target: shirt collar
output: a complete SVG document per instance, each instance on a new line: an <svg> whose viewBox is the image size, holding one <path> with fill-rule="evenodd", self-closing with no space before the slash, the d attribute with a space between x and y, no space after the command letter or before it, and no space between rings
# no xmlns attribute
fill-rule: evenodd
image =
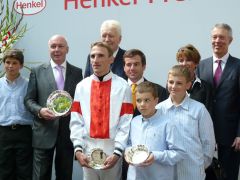
<svg viewBox="0 0 240 180"><path fill-rule="evenodd" d="M222 57L221 58L217 58L214 54L213 57L213 62L215 62L217 60L222 60L222 63L226 64L227 62L228 57L229 59L229 53L226 54Z"/></svg>
<svg viewBox="0 0 240 180"><path fill-rule="evenodd" d="M8 85L9 84L16 84L21 80L19 79L23 79L22 78L20 74L19 75L15 80L11 81L8 79L7 78L6 73L3 78L4 78Z"/></svg>
<svg viewBox="0 0 240 180"><path fill-rule="evenodd" d="M129 86L131 86L133 84L137 84L138 85L143 82L144 82L144 78L143 77L135 83L133 83L129 78L128 81Z"/></svg>
<svg viewBox="0 0 240 180"><path fill-rule="evenodd" d="M201 87L201 79L199 77L195 76L195 79L192 85L193 88L194 84L199 83Z"/></svg>
<svg viewBox="0 0 240 180"><path fill-rule="evenodd" d="M112 71L109 72L109 73L105 75L102 81L105 82L103 81L107 81L111 79L113 75ZM94 74L91 75L91 76L93 80L98 81L100 81L98 77Z"/></svg>
<svg viewBox="0 0 240 180"><path fill-rule="evenodd" d="M113 54L114 59L115 58L119 50L119 46L118 48Z"/></svg>
<svg viewBox="0 0 240 180"><path fill-rule="evenodd" d="M52 68L56 68L54 67L58 66L51 58L50 63ZM61 65L65 70L66 68L66 61L64 61Z"/></svg>
<svg viewBox="0 0 240 180"><path fill-rule="evenodd" d="M146 118L142 117L142 123L145 122L150 122L156 120L154 119L159 119L159 114L158 116L159 111L157 109L156 111L150 118Z"/></svg>
<svg viewBox="0 0 240 180"><path fill-rule="evenodd" d="M180 107L187 110L189 109L189 104L188 106L189 102L188 104L189 98L189 96L186 92L186 95L182 102L177 106L176 106L173 104L170 96L169 97L166 101L166 107L168 110L173 107Z"/></svg>

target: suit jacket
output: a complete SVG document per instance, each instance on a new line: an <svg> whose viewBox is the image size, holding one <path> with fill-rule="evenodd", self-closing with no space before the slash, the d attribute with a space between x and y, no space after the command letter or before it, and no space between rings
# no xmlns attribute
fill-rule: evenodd
<svg viewBox="0 0 240 180"><path fill-rule="evenodd" d="M115 74L125 79L126 81L127 77L124 71L123 60L123 56L125 52L126 51L120 48L119 49L117 53L115 59L114 57L114 61L111 66L111 71ZM90 62L90 57L88 54L87 62L86 64L84 78L85 78L93 74L93 70Z"/></svg>
<svg viewBox="0 0 240 180"><path fill-rule="evenodd" d="M208 111L211 115L212 117L212 98L213 100L212 93L212 88L210 84L205 81L201 79L201 83L197 81L194 84L190 90L188 90L189 95L190 93L190 98L194 99L195 100L204 104Z"/></svg>
<svg viewBox="0 0 240 180"><path fill-rule="evenodd" d="M161 102L167 99L169 95L166 89L160 85L155 83L152 83L157 87L158 91L158 98L159 98L158 102ZM140 113L137 108L135 108L133 116L134 117L138 115L140 115ZM144 78L144 81L148 81L148 80Z"/></svg>
<svg viewBox="0 0 240 180"><path fill-rule="evenodd" d="M213 56L200 62L197 69L196 74L197 72L198 77L208 82L212 86L213 90L213 120L216 138L217 142L223 145L231 146L235 138L236 137L240 137L240 60L230 55L228 59L224 69L218 86L214 88L213 79Z"/></svg>
<svg viewBox="0 0 240 180"><path fill-rule="evenodd" d="M44 64L32 69L30 76L27 93L24 101L27 108L35 115L33 125L33 147L45 149L53 148L59 135L64 136L60 138L63 142L60 143L64 146L72 146L70 139L70 132L69 127L70 115L53 120L45 120L38 117L38 113L42 107L46 107L47 98L53 91L57 90L57 87L53 73L50 63L48 64ZM82 70L72 65L67 62L66 69L66 75L64 89L66 91L74 98L75 88L78 82L82 81Z"/></svg>

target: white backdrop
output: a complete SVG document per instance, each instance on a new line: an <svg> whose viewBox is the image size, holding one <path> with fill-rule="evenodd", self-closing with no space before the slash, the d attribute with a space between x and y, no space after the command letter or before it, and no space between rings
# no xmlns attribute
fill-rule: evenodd
<svg viewBox="0 0 240 180"><path fill-rule="evenodd" d="M23 39L18 42L17 47L23 49L27 61L36 61L47 62L49 58L47 43L49 38L54 34L62 34L67 37L69 43L70 49L68 56L69 62L85 70L86 57L89 52L89 47L91 43L99 39L99 29L102 22L107 19L115 19L121 22L122 28L122 38L121 47L125 49L138 48L142 50L147 56L147 66L145 76L150 80L160 84L165 85L168 69L176 63L175 55L180 46L191 43L198 48L203 58L211 56L211 51L210 32L215 23L222 22L228 23L232 27L234 39L230 47L230 53L234 56L240 57L240 28L239 21L240 13L239 9L240 5L240 0L184 0L180 1L174 0L169 0L165 3L164 0L152 0L122 0L122 2L132 2L127 6L117 6L103 7L84 9L80 6L80 0L76 0L78 3L78 8L74 10L74 2L69 2L67 11L63 8L65 0L46 0L46 6L44 10L37 14L24 17L24 21L28 24L29 29ZM93 4L94 0L90 0L85 4ZM103 0L97 0L99 4ZM120 2L120 0L115 0L115 2ZM138 2L134 6L133 2Z"/></svg>

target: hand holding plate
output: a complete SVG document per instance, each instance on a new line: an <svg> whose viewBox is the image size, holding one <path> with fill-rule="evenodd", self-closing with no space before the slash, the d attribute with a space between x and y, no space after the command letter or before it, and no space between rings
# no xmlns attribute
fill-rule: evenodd
<svg viewBox="0 0 240 180"><path fill-rule="evenodd" d="M82 167L92 168L89 166L89 160L87 156L83 153L79 151L77 151L75 155L78 161Z"/></svg>

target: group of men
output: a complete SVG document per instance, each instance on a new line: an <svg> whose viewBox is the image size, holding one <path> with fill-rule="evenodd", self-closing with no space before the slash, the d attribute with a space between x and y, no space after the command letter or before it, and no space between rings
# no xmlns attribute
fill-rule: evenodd
<svg viewBox="0 0 240 180"><path fill-rule="evenodd" d="M27 109L34 115L32 129L33 162L31 178L35 180L51 180L53 158L55 153L55 167L56 179L71 180L74 155L83 168L84 180L104 179L102 180L126 179L127 165L122 166L122 159L124 150L127 145L128 134L132 117L139 115L139 111L134 106L135 93L130 91L135 86L147 80L144 76L144 71L146 67L146 57L138 48L125 51L119 47L121 40L121 27L118 21L112 20L103 21L100 31L102 41L93 43L87 60L84 77L82 77L82 70L70 64L66 59L69 48L67 41L62 35L53 35L48 42L50 57L50 62L32 69L24 102ZM218 157L224 168L227 180L238 180L240 158L240 60L229 55L228 48L232 41L232 29L226 24L216 24L212 30L212 40L213 56L200 62L196 71L197 76L211 85L213 90L212 115L217 145ZM67 91L74 99L71 112L61 117L56 117L53 112L46 107L46 102L49 95L58 89ZM90 167L88 155L96 147L100 148L108 155L102 170L95 170ZM8 131L18 131L22 125L20 121L13 124L2 124L3 120L10 117L0 113L0 129L8 129ZM9 174L3 173L3 167L6 162L5 151L0 148L0 179L9 179ZM161 86L156 84L158 91L159 102L168 98L168 92ZM64 87L59 88L56 80L59 74L58 66L60 66L64 81ZM0 146L5 145L5 136L0 130ZM220 79L217 85L213 83L215 76L215 71L219 72ZM0 104L0 110L2 113L5 107ZM24 159L18 161L23 164ZM23 173L16 172L16 176ZM3 87L0 83L0 89L1 91ZM0 93L0 99L4 96ZM16 124L16 129L12 128Z"/></svg>

